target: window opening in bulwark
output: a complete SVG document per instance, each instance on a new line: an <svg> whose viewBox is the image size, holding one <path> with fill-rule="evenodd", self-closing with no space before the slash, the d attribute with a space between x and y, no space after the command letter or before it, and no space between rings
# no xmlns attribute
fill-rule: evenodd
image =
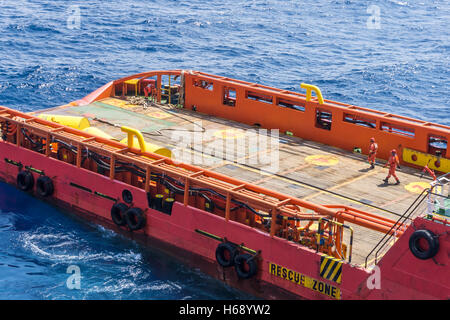
<svg viewBox="0 0 450 320"><path fill-rule="evenodd" d="M415 133L414 129L399 125L386 122L382 122L380 128L383 131L391 133L408 137L413 138L415 137Z"/></svg>
<svg viewBox="0 0 450 320"><path fill-rule="evenodd" d="M446 138L441 136L435 135L429 135L428 144L428 153L431 154L438 156L438 157L445 156L447 152L448 142Z"/></svg>
<svg viewBox="0 0 450 320"><path fill-rule="evenodd" d="M214 87L214 86L213 82L208 81L200 79L193 79L193 85L194 87L198 87L206 90L213 91Z"/></svg>
<svg viewBox="0 0 450 320"><path fill-rule="evenodd" d="M246 91L246 97L247 99L261 102L269 104L272 104L273 102L273 97L269 95L266 95L262 93L251 91Z"/></svg>
<svg viewBox="0 0 450 320"><path fill-rule="evenodd" d="M321 109L316 109L316 127L326 130L331 130L332 122L332 113L329 111Z"/></svg>
<svg viewBox="0 0 450 320"><path fill-rule="evenodd" d="M300 102L296 102L283 99L278 99L278 103L277 104L278 106L292 109L304 112L305 110L305 106L304 104Z"/></svg>
<svg viewBox="0 0 450 320"><path fill-rule="evenodd" d="M224 87L223 92L223 104L225 105L234 107L236 104L236 91L234 88L228 87Z"/></svg>
<svg viewBox="0 0 450 320"><path fill-rule="evenodd" d="M376 127L376 120L364 117L357 115L344 113L344 117L343 121L346 122L361 126L370 128L375 129Z"/></svg>

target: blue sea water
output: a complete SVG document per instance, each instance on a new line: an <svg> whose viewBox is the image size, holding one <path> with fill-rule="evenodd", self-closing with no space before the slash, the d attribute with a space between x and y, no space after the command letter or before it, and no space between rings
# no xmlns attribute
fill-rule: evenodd
<svg viewBox="0 0 450 320"><path fill-rule="evenodd" d="M450 125L450 2L437 0L408 1L388 0L373 1L331 0L301 1L266 0L114 1L64 1L32 0L24 1L0 0L0 104L25 111L55 106L78 99L111 80L131 74L149 70L178 69L192 69L298 91L301 82L319 85L325 98ZM0 299L236 299L248 297L156 251L149 250L106 229L79 220L25 195L6 185L0 183ZM79 265L82 277L80 290L69 290L66 285L69 265Z"/></svg>

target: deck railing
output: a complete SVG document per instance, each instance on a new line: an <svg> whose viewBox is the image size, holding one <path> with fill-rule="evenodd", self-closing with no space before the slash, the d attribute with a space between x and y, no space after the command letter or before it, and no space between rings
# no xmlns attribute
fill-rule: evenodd
<svg viewBox="0 0 450 320"><path fill-rule="evenodd" d="M351 151L361 149L363 153L368 153L369 139L374 136L379 146L377 157L387 160L391 150L396 148L400 155L404 154L400 161L421 168L428 160L430 168L442 172L450 172L450 127L448 126L352 105L322 98L319 88L303 84L303 88L307 88L307 95L301 93L195 71L179 70L146 72L126 77L112 82L86 97L76 102L84 104L109 96L114 96L116 88L120 88L126 80L157 77L157 101L161 102L162 86L162 76L172 75L181 76L183 80L181 96L185 108L251 125L257 125L263 128L279 130L305 139L319 142ZM317 97L311 95L312 87L318 92ZM230 92L234 93L230 99ZM433 161L429 162L430 157Z"/></svg>
<svg viewBox="0 0 450 320"><path fill-rule="evenodd" d="M387 233L383 237L374 247L365 258L365 267L367 268L369 264L369 259L374 255L374 262L376 265L378 261L397 240L397 235L404 232L414 219L416 217L425 213L426 211L426 201L429 195L430 189L424 189L421 193L413 202L408 208L399 218Z"/></svg>
<svg viewBox="0 0 450 320"><path fill-rule="evenodd" d="M429 164L430 168L440 171L450 170L450 148L448 144L450 140L450 127L394 114L369 109L329 100L323 99L319 89L314 86L302 84L302 88L309 90L306 95L300 93L200 72L193 71L184 73L185 81L185 108L251 125L257 125L263 128L272 129L279 129L281 133L288 132L298 137L319 142L350 151L360 147L363 153L368 153L369 141L372 136L377 140L379 147L377 157L387 160L391 150L396 148L400 155L405 147L422 153L436 155L434 160ZM400 159L410 164L422 167L423 157L420 153L416 157ZM227 99L227 95L230 90L236 94L231 105ZM311 87L317 91L317 98L311 95ZM433 143L438 139L442 144L439 148ZM198 84L207 83L207 88Z"/></svg>
<svg viewBox="0 0 450 320"><path fill-rule="evenodd" d="M109 178L115 180L115 162L120 161L125 161L141 168L145 171L145 184L142 188L147 192L151 191L150 180L152 172L158 172L165 175L174 177L183 182L185 190L184 196L182 200L185 205L189 205L189 187L195 185L204 186L225 197L225 217L228 221L231 216L230 204L236 201L254 206L261 211L272 221L276 221L279 215L303 221L311 218L311 214L303 213L308 209L314 211L315 218L326 217L338 218L343 222L348 221L357 225L382 232L389 232L395 224L393 220L361 211L353 210L337 211L333 209L289 196L248 183L211 171L175 161L160 155L128 147L122 143L94 136L88 133L71 128L11 109L0 107L0 123L12 123L17 128L14 132L15 144L19 147L24 147L24 141L23 128L29 133L37 136L48 142L58 139L72 145L77 152L74 164L78 167L82 167L82 155L86 148L108 158L110 167ZM51 156L50 143L46 143L42 153L47 157ZM274 236L277 230L277 223L271 223L270 235Z"/></svg>

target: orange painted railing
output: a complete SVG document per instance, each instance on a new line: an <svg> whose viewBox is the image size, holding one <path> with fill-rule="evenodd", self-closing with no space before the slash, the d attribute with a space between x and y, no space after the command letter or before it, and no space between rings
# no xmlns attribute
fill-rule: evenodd
<svg viewBox="0 0 450 320"><path fill-rule="evenodd" d="M150 189L150 172L158 172L178 179L185 183L185 191L183 201L185 205L189 204L188 190L190 186L195 185L205 186L219 193L226 195L226 208L225 217L229 221L230 213L230 204L232 199L253 205L271 215L272 221L276 221L278 215L303 219L309 218L311 214L304 214L305 209L313 210L317 216L325 216L332 217L380 232L388 232L396 221L364 212L339 206L340 211L336 211L331 208L302 200L224 175L188 164L180 163L155 153L145 152L135 148L131 148L122 143L92 135L88 133L52 122L27 114L0 106L0 123L12 123L17 129L14 134L16 147L22 147L24 139L21 129L26 129L28 133L49 141L60 139L76 147L77 151L76 167L81 167L81 152L87 148L110 158L110 164L111 172L105 174L111 178L115 179L115 160L121 160L126 161L142 168L146 171L146 183L144 188L147 193ZM45 146L44 156L51 156L49 142ZM272 223L271 235L274 235L276 223Z"/></svg>

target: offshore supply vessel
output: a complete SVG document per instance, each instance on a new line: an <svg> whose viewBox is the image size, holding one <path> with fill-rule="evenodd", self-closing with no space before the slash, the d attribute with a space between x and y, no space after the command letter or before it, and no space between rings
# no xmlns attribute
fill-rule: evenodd
<svg viewBox="0 0 450 320"><path fill-rule="evenodd" d="M450 200L450 127L397 115L324 99L319 88L308 84L301 84L305 94L190 70L170 70L145 72L110 82L82 99L49 109L26 113L0 106L0 180L42 199L173 255L234 287L266 299L450 299L450 238L449 234ZM402 169L397 174L402 183L395 185L383 180L387 170L381 166L389 157L392 149L396 149ZM370 168L366 160L371 137L378 142L377 166Z"/></svg>

